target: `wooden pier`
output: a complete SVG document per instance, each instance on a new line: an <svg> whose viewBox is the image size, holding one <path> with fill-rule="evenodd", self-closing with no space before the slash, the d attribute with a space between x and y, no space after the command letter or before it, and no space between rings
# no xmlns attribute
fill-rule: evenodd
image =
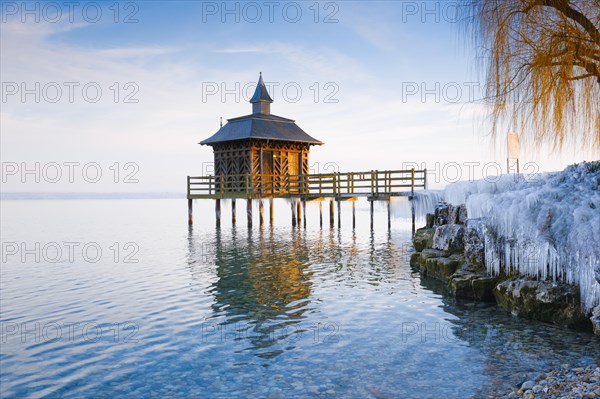
<svg viewBox="0 0 600 399"><path fill-rule="evenodd" d="M269 221L273 224L275 198L290 198L291 221L293 226L306 226L306 201L319 201L320 225L323 226L322 201L329 200L329 221L332 228L335 224L335 203L337 202L337 226L341 226L341 201L352 200L352 223L355 228L355 199L365 196L370 203L371 229L373 225L373 201L388 201L388 229L391 225L391 209L390 202L392 197L413 197L415 190L427 188L426 170L396 170L338 173L310 174L309 152L311 147L323 145L321 141L308 134L297 125L294 120L271 114L273 100L269 95L261 73L251 100L252 113L227 120L224 126L221 119L219 131L198 143L212 147L214 158L214 176L187 176L188 221L193 224L193 199L214 199L217 227L221 222L221 199L232 200L232 224L236 224L236 199L247 200L247 225L251 227L254 219L252 201L259 200L259 224L264 225L264 200L269 199ZM413 211L413 232L414 228L414 206Z"/></svg>
<svg viewBox="0 0 600 399"><path fill-rule="evenodd" d="M291 198L292 226L306 226L306 202L330 199L329 213L330 227L334 226L335 201L338 205L338 227L341 223L340 201L348 200L352 201L352 223L355 228L355 208L354 201L359 197L366 197L370 203L371 228L373 224L373 201L388 201L388 228L391 227L390 206L389 202L392 197L407 197L412 200L415 190L427 188L427 170L402 170L336 173L291 175L256 174L203 176L187 176L187 193L189 217L189 224L193 224L193 199L215 199L216 226L220 226L221 214L220 199L232 199L232 223L236 224L236 199L247 199L247 225L253 226L252 200L259 199L259 224L264 225L264 200L269 199L269 220L273 225L274 215L274 198ZM322 206L320 204L320 226L323 224Z"/></svg>

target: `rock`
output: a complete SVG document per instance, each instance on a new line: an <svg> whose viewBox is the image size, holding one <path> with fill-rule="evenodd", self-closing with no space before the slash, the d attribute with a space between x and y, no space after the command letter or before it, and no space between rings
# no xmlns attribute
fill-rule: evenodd
<svg viewBox="0 0 600 399"><path fill-rule="evenodd" d="M425 268L426 260L430 258L440 258L448 255L448 252L427 248L420 252L413 253L411 256L410 263L411 266L419 268Z"/></svg>
<svg viewBox="0 0 600 399"><path fill-rule="evenodd" d="M451 205L449 205L448 210L448 217L447 224L457 224L458 222L458 215L459 207Z"/></svg>
<svg viewBox="0 0 600 399"><path fill-rule="evenodd" d="M545 281L535 281L524 278L517 278L504 281L496 286L494 293L498 304L512 313L533 319L570 327L583 327L589 323L581 309L579 298L579 291L576 287L565 284L555 284Z"/></svg>
<svg viewBox="0 0 600 399"><path fill-rule="evenodd" d="M413 244L416 251L420 252L427 248L432 248L433 242L433 237L435 230L432 228L420 228L422 229L417 229L413 238Z"/></svg>
<svg viewBox="0 0 600 399"><path fill-rule="evenodd" d="M461 204L458 208L458 217L456 223L461 224L466 224L468 219L467 209L465 204Z"/></svg>
<svg viewBox="0 0 600 399"><path fill-rule="evenodd" d="M454 224L446 224L436 228L433 237L433 241L432 248L449 252L462 254L464 251L464 240L463 242L464 228L462 225Z"/></svg>
<svg viewBox="0 0 600 399"><path fill-rule="evenodd" d="M444 202L442 202L437 205L436 206L434 213L434 226L441 226L447 224L448 222L449 213L450 209L450 205Z"/></svg>
<svg viewBox="0 0 600 399"><path fill-rule="evenodd" d="M495 302L494 290L499 278L490 276L485 272L473 272L462 270L458 270L449 280L449 287L452 294L458 298L471 299L489 302Z"/></svg>
<svg viewBox="0 0 600 399"><path fill-rule="evenodd" d="M475 271L485 269L485 261L484 254L485 252L483 236L483 223L478 219L471 219L467 221L463 236L464 246L464 256L469 270Z"/></svg>
<svg viewBox="0 0 600 399"><path fill-rule="evenodd" d="M426 228L430 228L434 227L434 224L435 218L434 214L426 214Z"/></svg>
<svg viewBox="0 0 600 399"><path fill-rule="evenodd" d="M448 280L464 262L464 258L460 255L454 254L448 257L443 257L435 258L433 257L426 259L424 267L421 270L425 276L437 279L447 283Z"/></svg>
<svg viewBox="0 0 600 399"><path fill-rule="evenodd" d="M534 387L534 381L528 380L530 381L526 381L521 385L521 389L525 391L530 390Z"/></svg>
<svg viewBox="0 0 600 399"><path fill-rule="evenodd" d="M600 306L596 307L592 310L592 316L590 320L592 324L594 334L600 336Z"/></svg>
<svg viewBox="0 0 600 399"><path fill-rule="evenodd" d="M421 255L423 255L419 252L416 252L411 254L410 261L409 263L411 267L419 268L421 262Z"/></svg>

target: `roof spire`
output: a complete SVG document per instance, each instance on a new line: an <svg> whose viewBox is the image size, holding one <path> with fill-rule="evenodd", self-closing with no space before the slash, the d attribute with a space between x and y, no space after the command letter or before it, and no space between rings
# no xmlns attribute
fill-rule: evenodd
<svg viewBox="0 0 600 399"><path fill-rule="evenodd" d="M259 72L259 79L253 96L250 101L253 105L253 114L259 113L266 114L270 114L270 105L273 101L268 92L265 84L262 77L262 72Z"/></svg>

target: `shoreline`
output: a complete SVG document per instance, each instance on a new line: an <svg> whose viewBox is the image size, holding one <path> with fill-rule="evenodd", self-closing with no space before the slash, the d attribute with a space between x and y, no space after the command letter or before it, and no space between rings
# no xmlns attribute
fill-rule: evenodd
<svg viewBox="0 0 600 399"><path fill-rule="evenodd" d="M491 392L487 398L508 399L579 399L595 399L600 398L600 367L597 366L577 367L572 368L568 365L563 365L559 368L555 368L547 372L543 372L532 379L525 381L508 393L498 392Z"/></svg>
<svg viewBox="0 0 600 399"><path fill-rule="evenodd" d="M469 219L465 205L455 206L445 203L439 203L435 208L434 214L427 214L425 226L417 230L413 238L413 243L416 252L411 255L410 265L423 276L437 280L445 284L451 296L474 301L496 303L500 308L522 318L537 320L588 332L600 336L600 320L598 307L589 311L584 310L578 286L559 281L524 275L515 270L510 273L502 271L496 275L491 275L486 267L486 259L490 254L486 247L486 239L481 219Z"/></svg>

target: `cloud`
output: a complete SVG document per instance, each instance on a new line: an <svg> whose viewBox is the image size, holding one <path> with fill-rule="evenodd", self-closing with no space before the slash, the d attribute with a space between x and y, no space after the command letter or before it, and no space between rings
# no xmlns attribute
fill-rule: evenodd
<svg viewBox="0 0 600 399"><path fill-rule="evenodd" d="M358 58L342 53L334 48L323 46L313 46L309 48L301 45L271 41L259 44L249 43L215 50L216 53L231 54L260 54L267 57L264 63L268 65L274 65L275 59L282 58L286 65L286 69L293 71L293 76L302 77L319 75L328 77L362 79L370 76L362 61Z"/></svg>

